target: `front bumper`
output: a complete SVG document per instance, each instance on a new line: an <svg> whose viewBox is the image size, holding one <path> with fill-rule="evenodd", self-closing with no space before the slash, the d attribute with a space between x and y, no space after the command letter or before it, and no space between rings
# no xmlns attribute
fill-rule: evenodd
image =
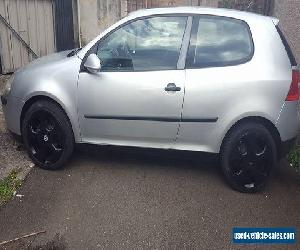
<svg viewBox="0 0 300 250"><path fill-rule="evenodd" d="M18 98L10 96L1 96L1 101L5 119L6 120L6 124L8 129L15 134L20 135L21 135L20 120L22 108L25 102Z"/></svg>

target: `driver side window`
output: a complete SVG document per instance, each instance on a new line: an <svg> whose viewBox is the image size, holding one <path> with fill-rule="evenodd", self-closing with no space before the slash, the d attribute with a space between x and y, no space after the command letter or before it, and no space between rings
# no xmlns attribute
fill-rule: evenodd
<svg viewBox="0 0 300 250"><path fill-rule="evenodd" d="M100 58L102 66L102 71L138 71L161 70L169 70L176 69L179 56L187 19L187 17L176 17L170 16L168 17L153 17L145 19L141 19L128 24L116 30L102 41L100 43L97 50L97 56Z"/></svg>

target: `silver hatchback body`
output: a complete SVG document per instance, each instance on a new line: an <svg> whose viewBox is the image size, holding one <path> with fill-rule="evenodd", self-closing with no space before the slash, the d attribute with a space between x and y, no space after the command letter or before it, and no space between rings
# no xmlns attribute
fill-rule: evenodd
<svg viewBox="0 0 300 250"><path fill-rule="evenodd" d="M190 7L170 8L142 10L132 13L109 28L80 50L62 52L38 59L15 73L2 100L8 129L24 138L25 129L24 120L32 124L28 128L34 136L40 132L39 125L26 118L27 111L37 102L49 102L60 108L70 126L72 140L77 143L88 143L199 151L223 154L222 161L226 161L231 153L226 151L227 146L235 149L244 157L247 146L257 144L257 148L253 155L258 157L265 150L264 143L259 141L267 132L273 141L269 146L278 159L282 152L282 146L291 142L297 135L299 127L298 102L299 96L298 90L299 74L295 60L285 39L279 28L277 19L244 12L230 10ZM54 161L34 157L41 143L47 143L51 136L48 132L56 126L62 126L63 122L57 117L58 122L45 125L38 140L34 143L25 142L32 158L46 169L52 166L60 166L60 156ZM236 141L243 141L245 134L252 132L251 127L241 128L243 124L253 124L266 128L255 132L251 138L258 137L254 142L236 145L230 140L239 130L244 131ZM245 191L260 189L258 184L248 178L237 189ZM62 143L51 143L54 152L63 151ZM243 171L248 173L256 160L248 160L247 167ZM233 169L231 173L240 176L242 171ZM51 150L44 150L44 154L49 155ZM63 130L57 137L65 135ZM56 117L50 108L49 113Z"/></svg>

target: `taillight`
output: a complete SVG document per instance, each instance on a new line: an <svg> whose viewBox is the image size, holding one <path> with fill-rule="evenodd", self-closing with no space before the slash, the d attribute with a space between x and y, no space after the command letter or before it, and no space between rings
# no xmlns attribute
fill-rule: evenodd
<svg viewBox="0 0 300 250"><path fill-rule="evenodd" d="M292 81L290 87L290 89L286 98L286 101L298 101L299 99L299 91L298 84L300 80L300 75L299 70L293 70L292 73Z"/></svg>

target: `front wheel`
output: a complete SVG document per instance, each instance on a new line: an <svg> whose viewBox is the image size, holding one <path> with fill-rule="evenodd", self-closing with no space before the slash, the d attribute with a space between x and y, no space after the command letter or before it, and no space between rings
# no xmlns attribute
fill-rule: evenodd
<svg viewBox="0 0 300 250"><path fill-rule="evenodd" d="M265 186L272 168L276 163L276 146L273 138L269 131L261 124L253 122L239 124L234 127L225 138L221 148L221 163L223 172L230 185L237 191L251 193L261 191Z"/></svg>
<svg viewBox="0 0 300 250"><path fill-rule="evenodd" d="M35 164L41 168L51 170L61 168L69 159L72 154L74 146L74 138L71 125L66 115L60 107L53 102L45 100L41 100L32 104L32 105L25 114L22 124L22 135L25 146L30 157Z"/></svg>

